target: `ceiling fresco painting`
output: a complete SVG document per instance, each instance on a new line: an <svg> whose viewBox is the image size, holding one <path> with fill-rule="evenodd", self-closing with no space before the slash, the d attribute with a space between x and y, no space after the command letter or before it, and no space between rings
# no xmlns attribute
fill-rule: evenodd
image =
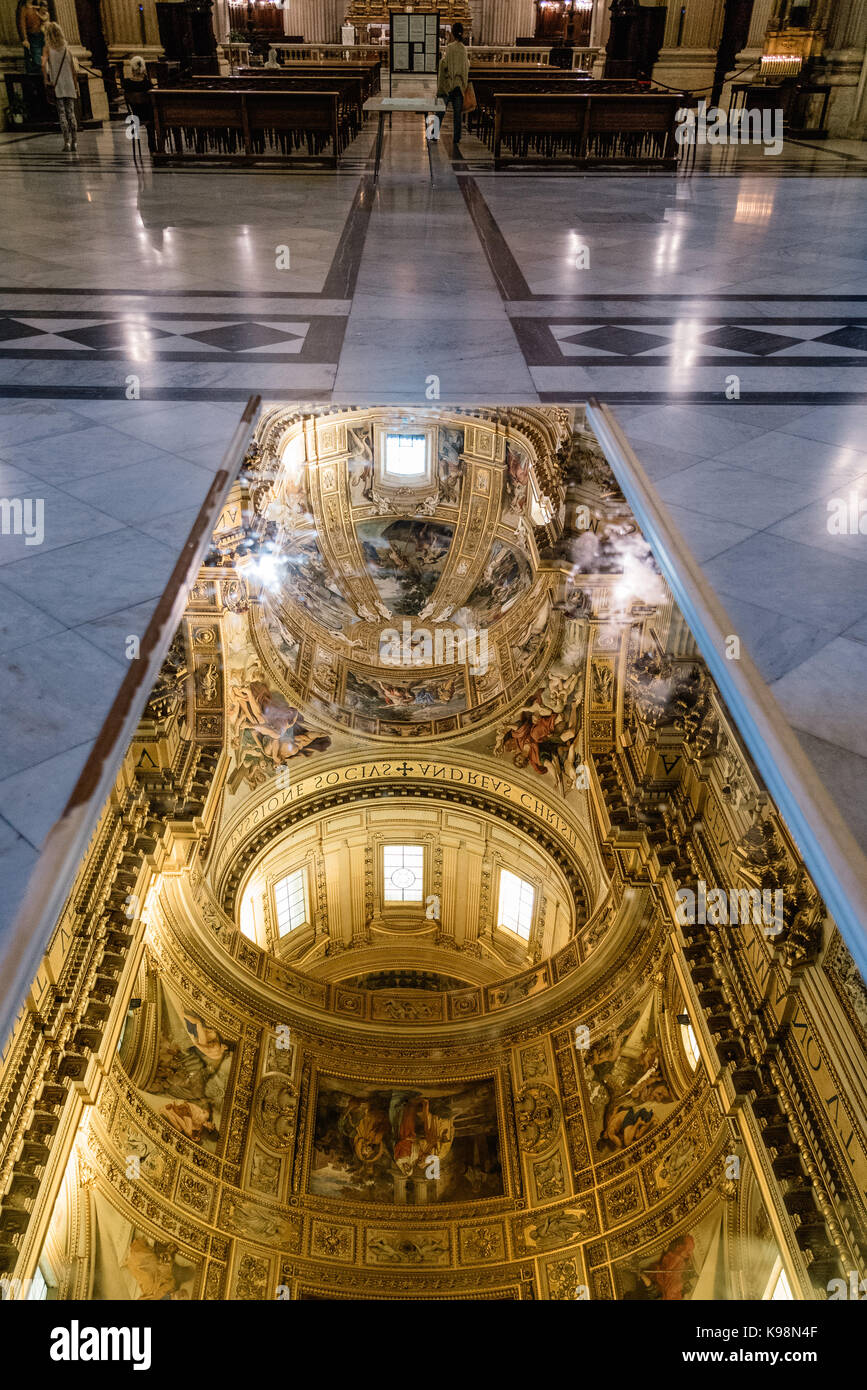
<svg viewBox="0 0 867 1390"><path fill-rule="evenodd" d="M57 927L41 974L0 1063L0 1274L44 1278L53 1298L133 1301L419 1299L687 1301L825 1297L830 1281L862 1266L867 1245L865 989L600 449L578 408L358 408L285 404L265 409ZM780 894L780 918L707 922L680 911L687 896L718 887L726 903Z"/></svg>

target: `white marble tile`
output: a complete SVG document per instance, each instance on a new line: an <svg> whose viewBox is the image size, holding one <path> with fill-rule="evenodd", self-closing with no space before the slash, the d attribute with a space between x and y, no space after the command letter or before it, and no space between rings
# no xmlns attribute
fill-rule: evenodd
<svg viewBox="0 0 867 1390"><path fill-rule="evenodd" d="M173 548L135 530L122 528L109 534L13 562L2 569L2 583L69 628L105 616L121 607L135 605L160 595L173 569L177 556Z"/></svg>
<svg viewBox="0 0 867 1390"><path fill-rule="evenodd" d="M867 758L860 757L848 749L828 742L800 727L796 732L801 745L816 769L827 791L843 812L847 826L862 849L867 849Z"/></svg>
<svg viewBox="0 0 867 1390"><path fill-rule="evenodd" d="M763 531L706 562L705 573L725 603L728 596L751 601L760 593L763 606L783 615L823 629L828 637L835 636L867 614L867 592L864 588L862 565Z"/></svg>
<svg viewBox="0 0 867 1390"><path fill-rule="evenodd" d="M142 462L114 468L110 471L67 484L66 491L124 523L138 525L191 505L201 506L213 479L210 473L190 462L167 454L154 452Z"/></svg>
<svg viewBox="0 0 867 1390"><path fill-rule="evenodd" d="M4 715L0 728L0 765L8 776L96 737L125 671L118 662L100 652L75 633L63 632L9 652L0 665L0 707ZM0 816L6 813L0 799Z"/></svg>
<svg viewBox="0 0 867 1390"><path fill-rule="evenodd" d="M695 558L701 562L728 549L753 534L753 529L730 521L713 518L686 507L667 501L666 510L683 536Z"/></svg>
<svg viewBox="0 0 867 1390"><path fill-rule="evenodd" d="M13 923L16 912L24 893L31 873L38 857L37 849L15 830L13 826L0 817L0 881L4 887L0 897L0 942Z"/></svg>
<svg viewBox="0 0 867 1390"><path fill-rule="evenodd" d="M0 779L0 804L4 818L35 847L40 847L45 837L62 812L87 759L91 746L90 742L84 742L42 762Z"/></svg>
<svg viewBox="0 0 867 1390"><path fill-rule="evenodd" d="M865 703L864 692L867 687L867 645L838 636L773 684L774 693L788 718L796 728L808 730L815 736L867 759L867 722L864 718Z"/></svg>
<svg viewBox="0 0 867 1390"><path fill-rule="evenodd" d="M811 500L817 489L769 478L748 470L729 466L714 459L701 461L693 467L667 475L658 481L658 492L666 501L753 531L762 530Z"/></svg>

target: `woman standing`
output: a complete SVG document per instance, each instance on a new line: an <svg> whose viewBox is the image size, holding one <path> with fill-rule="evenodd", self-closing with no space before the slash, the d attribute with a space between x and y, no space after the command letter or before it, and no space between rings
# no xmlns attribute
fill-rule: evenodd
<svg viewBox="0 0 867 1390"><path fill-rule="evenodd" d="M452 40L446 47L441 58L438 71L437 96L444 100L447 110L450 104L453 108L454 120L453 139L455 156L460 157L459 145L462 135L462 117L466 90L469 83L469 67L467 51L463 41L464 35L463 25L459 22L452 24Z"/></svg>
<svg viewBox="0 0 867 1390"><path fill-rule="evenodd" d="M59 25L49 21L45 26L46 45L42 61L43 74L46 86L53 89L62 133L64 138L63 151L77 151L77 126L75 112L75 102L79 92L77 68L76 62L69 50L62 30Z"/></svg>

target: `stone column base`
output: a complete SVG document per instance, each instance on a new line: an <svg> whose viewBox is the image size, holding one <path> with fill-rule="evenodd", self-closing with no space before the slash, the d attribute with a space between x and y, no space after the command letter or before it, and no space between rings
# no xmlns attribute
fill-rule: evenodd
<svg viewBox="0 0 867 1390"><path fill-rule="evenodd" d="M867 95L861 94L860 110L855 110L864 54L855 49L826 51L822 60L813 67L817 82L830 84L832 88L826 121L826 127L830 137L840 139L867 139Z"/></svg>
<svg viewBox="0 0 867 1390"><path fill-rule="evenodd" d="M652 74L652 81L679 90L698 92L699 98L710 99L710 90L713 84L717 56L716 49L662 48Z"/></svg>

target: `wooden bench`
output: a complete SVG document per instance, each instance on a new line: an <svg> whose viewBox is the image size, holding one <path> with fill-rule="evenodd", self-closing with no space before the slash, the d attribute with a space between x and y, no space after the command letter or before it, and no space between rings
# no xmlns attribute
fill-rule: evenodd
<svg viewBox="0 0 867 1390"><path fill-rule="evenodd" d="M339 95L336 91L324 92L266 90L205 90L187 88L154 90L150 95L154 111L155 165L193 158L214 159L237 164L260 162L291 163L292 153L306 143L307 153L301 156L336 168L343 147L339 118Z"/></svg>
<svg viewBox="0 0 867 1390"><path fill-rule="evenodd" d="M564 159L582 165L623 162L660 164L665 167L676 167L679 151L674 137L676 114L684 105L683 94L641 93L606 93L578 95L498 93L494 99L494 121L490 139L497 170L511 163L529 162L531 149L548 161Z"/></svg>
<svg viewBox="0 0 867 1390"><path fill-rule="evenodd" d="M535 72L513 72L505 76L487 71L479 75L475 69L470 70L478 107L467 117L467 127L486 143L491 144L495 117L495 96L512 94L523 95L549 94L568 95L584 95L590 92L638 93L641 89L635 81L596 79L573 72L558 70Z"/></svg>
<svg viewBox="0 0 867 1390"><path fill-rule="evenodd" d="M195 90L338 91L340 98L340 124L347 129L341 140L354 138L360 131L364 119L363 104L366 99L364 79L358 75L335 77L305 74L295 76L277 72L265 74L226 76L207 76L188 79L184 86Z"/></svg>
<svg viewBox="0 0 867 1390"><path fill-rule="evenodd" d="M235 75L242 76L259 76L268 73L279 73L291 76L332 76L339 77L357 75L361 77L365 85L364 100L380 93L382 58L345 61L299 61L280 63L276 69L259 66L239 68Z"/></svg>

